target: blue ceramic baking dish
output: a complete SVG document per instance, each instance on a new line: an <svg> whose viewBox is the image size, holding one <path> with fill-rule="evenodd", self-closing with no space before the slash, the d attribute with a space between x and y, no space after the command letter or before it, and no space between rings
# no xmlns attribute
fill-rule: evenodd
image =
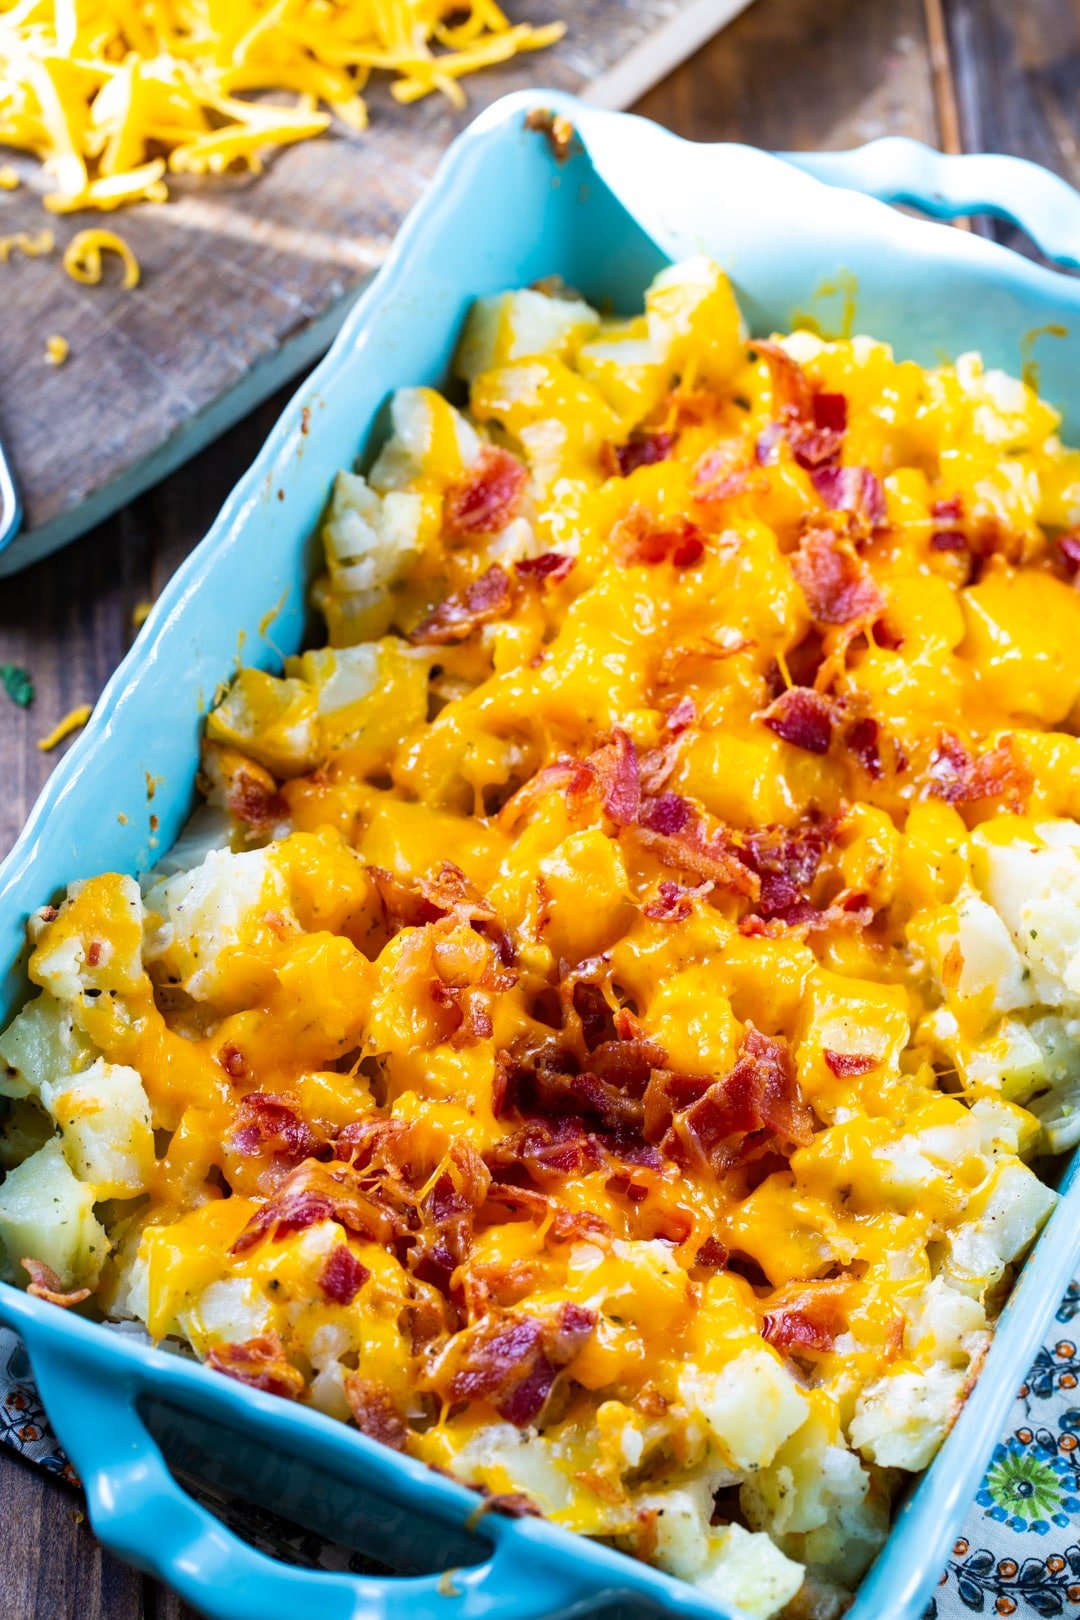
<svg viewBox="0 0 1080 1620"><path fill-rule="evenodd" d="M471 298L556 273L602 305L636 307L647 282L667 259L705 250L726 265L754 330L785 328L810 312L824 329L854 323L923 363L976 347L992 365L1038 368L1041 390L1065 411L1067 433L1080 440L1080 283L967 233L913 220L849 189L833 189L795 166L942 214L985 207L1021 221L1048 254L1075 265L1080 247L1080 198L1043 171L1005 159L941 159L910 142L883 142L854 154L786 161L742 146L691 146L645 122L544 93L510 98L490 110L459 140L327 358L298 393L207 537L170 584L0 871L0 940L8 1011L24 988L19 963L26 914L72 880L107 868L138 872L175 838L191 807L201 713L238 656L270 668L304 639L313 534L334 472L363 452L396 385L443 380L458 328ZM163 1579L214 1620L380 1620L395 1614L414 1620L538 1620L585 1614L734 1616L674 1579L543 1522L479 1514L474 1494L319 1414L273 1399L0 1285L0 1318L23 1334L49 1415L87 1487L92 1525L113 1552ZM1074 1158L1060 1182L1065 1196L1021 1274L977 1386L935 1463L901 1508L888 1543L858 1592L852 1620L916 1620L1044 1326L1080 1259L1080 1198ZM187 1494L176 1474L197 1473L407 1572L397 1577L309 1571L278 1564L241 1541ZM565 112L579 135L569 162L557 164L543 136L525 130L525 112L540 104Z"/></svg>

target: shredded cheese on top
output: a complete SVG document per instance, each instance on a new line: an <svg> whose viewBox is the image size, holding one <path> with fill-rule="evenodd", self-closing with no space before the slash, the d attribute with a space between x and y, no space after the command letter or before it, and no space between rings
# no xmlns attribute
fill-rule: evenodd
<svg viewBox="0 0 1080 1620"><path fill-rule="evenodd" d="M39 738L37 746L41 752L49 752L73 732L85 726L92 713L92 705L87 702L70 710L45 737Z"/></svg>
<svg viewBox="0 0 1080 1620"><path fill-rule="evenodd" d="M137 200L165 201L167 173L218 173L235 164L258 172L262 150L317 136L336 118L357 133L366 129L369 113L362 93L373 70L397 75L390 93L405 104L439 90L460 108L467 100L458 80L475 71L558 41L565 25L512 25L494 0L310 0L170 0L151 8L135 8L119 0L91 0L77 8L44 0L0 0L0 141L41 158L56 185L44 204L51 212L115 208ZM293 106L242 99L255 90L294 93Z"/></svg>

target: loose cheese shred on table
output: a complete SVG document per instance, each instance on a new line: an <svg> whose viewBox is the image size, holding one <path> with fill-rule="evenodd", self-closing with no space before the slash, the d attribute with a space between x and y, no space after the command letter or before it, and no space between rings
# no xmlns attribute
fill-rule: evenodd
<svg viewBox="0 0 1080 1620"><path fill-rule="evenodd" d="M61 335L53 334L46 339L45 354L46 363L57 367L63 365L69 356L70 348L68 340Z"/></svg>
<svg viewBox="0 0 1080 1620"><path fill-rule="evenodd" d="M79 232L65 248L62 265L71 278L85 285L98 285L103 277L102 253L111 252L119 256L124 266L122 285L125 290L131 290L138 286L141 273L139 263L129 245L114 232L95 228Z"/></svg>
<svg viewBox="0 0 1080 1620"><path fill-rule="evenodd" d="M92 713L92 704L86 703L74 708L59 721L52 731L38 740L38 748L43 752L49 752L73 732L85 726Z"/></svg>
<svg viewBox="0 0 1080 1620"><path fill-rule="evenodd" d="M1 165L0 170L0 190L9 191L15 190L20 184L19 176L11 165Z"/></svg>
<svg viewBox="0 0 1080 1620"><path fill-rule="evenodd" d="M0 264L7 264L10 260L12 253L19 252L28 257L36 257L51 254L55 247L55 241L52 231L44 230L35 235L22 231L0 236Z"/></svg>
<svg viewBox="0 0 1080 1620"><path fill-rule="evenodd" d="M467 100L458 80L480 69L555 43L564 33L564 24L513 26L494 0L264 0L165 0L150 7L132 7L123 0L88 0L77 7L48 0L0 0L0 142L38 155L56 185L44 202L52 212L115 208L136 200L166 201L166 173L218 173L235 164L257 172L264 149L310 138L327 130L333 116L357 133L367 128L368 112L362 93L373 70L396 74L391 94L405 104L438 90L459 107ZM241 99L256 90L294 93L292 106Z"/></svg>

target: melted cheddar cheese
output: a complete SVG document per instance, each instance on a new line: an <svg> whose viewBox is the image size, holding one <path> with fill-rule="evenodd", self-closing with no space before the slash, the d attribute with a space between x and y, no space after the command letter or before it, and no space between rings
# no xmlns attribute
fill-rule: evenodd
<svg viewBox="0 0 1080 1620"><path fill-rule="evenodd" d="M699 259L660 274L637 317L613 321L558 288L480 299L456 352L466 409L425 387L398 391L390 436L368 471L339 474L321 531L326 567L314 590L330 643L288 659L280 676L244 668L207 719L200 809L173 853L144 881L101 875L32 919L30 976L39 991L0 1038L5 1124L0 1240L37 1291L183 1342L219 1372L316 1406L522 1510L616 1544L758 1615L837 1613L884 1538L898 1478L928 1464L972 1383L1013 1271L1055 1203L1028 1161L1080 1141L1080 560L1080 456L1062 447L1051 407L972 356L926 371L869 339L747 338L725 276Z"/></svg>

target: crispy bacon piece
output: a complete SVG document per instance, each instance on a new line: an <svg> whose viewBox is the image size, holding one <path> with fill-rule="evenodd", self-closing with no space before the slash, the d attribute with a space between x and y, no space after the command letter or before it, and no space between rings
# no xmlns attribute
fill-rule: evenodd
<svg viewBox="0 0 1080 1620"><path fill-rule="evenodd" d="M289 1399L298 1399L304 1389L304 1377L287 1360L282 1342L276 1334L268 1333L243 1342L221 1344L211 1348L206 1357L206 1365L249 1387Z"/></svg>
<svg viewBox="0 0 1080 1620"><path fill-rule="evenodd" d="M641 1100L653 1069L665 1062L665 1053L655 1043L633 1032L626 1037L601 1041L583 1054L568 1049L565 1037L553 1038L529 1054L503 1054L503 1079L498 1111L511 1110L523 1115L538 1114L558 1118L589 1116L604 1130L619 1136L636 1132L643 1118Z"/></svg>
<svg viewBox="0 0 1080 1620"><path fill-rule="evenodd" d="M832 706L827 698L810 687L795 686L787 689L778 696L762 716L763 723L784 741L807 752L822 755L828 752L832 739Z"/></svg>
<svg viewBox="0 0 1080 1620"><path fill-rule="evenodd" d="M226 1042L217 1054L217 1061L231 1079L241 1080L246 1075L246 1060L242 1051L233 1042Z"/></svg>
<svg viewBox="0 0 1080 1620"><path fill-rule="evenodd" d="M704 815L679 794L661 794L658 799L644 800L634 834L664 865L680 872L692 872L703 880L751 897L758 895L758 881L733 848L728 831L717 823L711 826Z"/></svg>
<svg viewBox="0 0 1080 1620"><path fill-rule="evenodd" d="M666 522L656 517L640 505L634 505L615 525L611 534L611 542L616 560L624 566L651 565L667 562L678 568L693 566L703 558L705 550L705 535L697 525L682 517Z"/></svg>
<svg viewBox="0 0 1080 1620"><path fill-rule="evenodd" d="M255 1213L236 1239L230 1253L242 1254L265 1238L276 1241L325 1220L332 1220L360 1237L385 1245L401 1231L401 1224L395 1213L362 1188L351 1167L339 1161L325 1165L306 1159L287 1175L275 1193Z"/></svg>
<svg viewBox="0 0 1080 1620"><path fill-rule="evenodd" d="M519 459L503 448L485 445L465 478L447 488L444 503L444 527L451 538L466 539L502 531L518 513L528 481L527 470Z"/></svg>
<svg viewBox="0 0 1080 1620"><path fill-rule="evenodd" d="M63 1308L69 1308L79 1304L89 1297L91 1292L90 1288L65 1289L62 1280L52 1268L37 1259L23 1257L20 1263L31 1279L26 1291L31 1296L45 1300Z"/></svg>
<svg viewBox="0 0 1080 1620"><path fill-rule="evenodd" d="M840 1052L824 1047L823 1056L828 1069L838 1078L862 1076L879 1066L880 1060L872 1054L849 1052Z"/></svg>
<svg viewBox="0 0 1080 1620"><path fill-rule="evenodd" d="M384 1385L354 1372L345 1379L345 1393L353 1419L358 1429L370 1439L399 1452L406 1452L410 1433L408 1425L395 1404L393 1398Z"/></svg>
<svg viewBox="0 0 1080 1620"><path fill-rule="evenodd" d="M802 366L777 342L755 340L751 347L766 363L770 373L776 419L758 437L755 456L761 466L775 462L780 441L786 438L799 465L810 470L828 465L838 458L847 424L847 401L841 393L814 390Z"/></svg>
<svg viewBox="0 0 1080 1620"><path fill-rule="evenodd" d="M461 593L454 593L443 600L410 634L409 640L415 644L449 644L466 640L480 625L507 614L513 603L513 588L511 578L500 565L495 562Z"/></svg>
<svg viewBox="0 0 1080 1620"><path fill-rule="evenodd" d="M666 866L682 872L691 872L701 879L756 899L758 887L757 878L742 861L725 828L716 823L710 824L706 817L681 795L669 792L643 802L634 834Z"/></svg>
<svg viewBox="0 0 1080 1620"><path fill-rule="evenodd" d="M805 596L812 615L820 624L843 625L876 618L885 608L885 599L866 563L860 558L849 540L828 529L811 528L803 536L798 550L791 558L792 569Z"/></svg>
<svg viewBox="0 0 1080 1620"><path fill-rule="evenodd" d="M936 529L932 532L929 543L932 551L951 553L964 553L968 551L968 540L962 531L952 528Z"/></svg>
<svg viewBox="0 0 1080 1620"><path fill-rule="evenodd" d="M1080 571L1080 529L1073 529L1059 536L1056 543L1059 556L1066 573L1071 577L1076 577Z"/></svg>
<svg viewBox="0 0 1080 1620"><path fill-rule="evenodd" d="M540 1417L560 1372L570 1365L596 1329L597 1313L591 1309L567 1302L546 1319L523 1314L485 1321L450 1341L454 1368L445 1384L445 1396L452 1401L490 1400L501 1417L518 1427L526 1427Z"/></svg>
<svg viewBox="0 0 1080 1620"><path fill-rule="evenodd" d="M320 1275L319 1286L326 1297L335 1303L345 1306L349 1305L371 1274L370 1269L357 1259L345 1244L339 1244L329 1254Z"/></svg>
<svg viewBox="0 0 1080 1620"><path fill-rule="evenodd" d="M636 820L640 802L640 778L637 752L633 741L625 731L616 727L612 733L611 741L589 755L585 763L594 775L606 814L619 826L628 826Z"/></svg>
<svg viewBox="0 0 1080 1620"><path fill-rule="evenodd" d="M255 765L249 768L246 764L235 772L228 786L225 802L227 810L237 819L246 823L254 832L262 833L288 817L288 809L284 799L273 780L263 780L268 774Z"/></svg>
<svg viewBox="0 0 1080 1620"><path fill-rule="evenodd" d="M420 1205L421 1236L410 1252L408 1263L413 1274L449 1296L453 1274L466 1259L472 1246L475 1216L487 1198L492 1181L491 1172L468 1142L460 1141L452 1145L449 1167L441 1173Z"/></svg>
<svg viewBox="0 0 1080 1620"><path fill-rule="evenodd" d="M767 481L755 465L744 439L729 439L716 444L701 456L695 466L692 481L693 498L700 503L716 502L733 498L759 488L767 488Z"/></svg>
<svg viewBox="0 0 1080 1620"><path fill-rule="evenodd" d="M663 1082L653 1108L646 1098L646 1133L654 1135L662 1121L665 1103L672 1106L671 1120L661 1140L662 1151L670 1157L698 1165L719 1176L762 1146L807 1145L813 1138L814 1116L798 1085L793 1058L786 1042L766 1037L749 1025L741 1040L737 1061L727 1075L715 1082L695 1076L670 1076ZM706 1087L696 1098L691 1095L698 1084ZM677 1083L683 1087L681 1093L672 1087ZM683 1105L681 1096L691 1099Z"/></svg>
<svg viewBox="0 0 1080 1620"><path fill-rule="evenodd" d="M705 882L695 887L686 887L672 880L661 880L656 896L642 907L643 914L654 920L673 923L685 921L691 914L694 900L709 893L712 887L711 882Z"/></svg>
<svg viewBox="0 0 1080 1620"><path fill-rule="evenodd" d="M696 1252L694 1261L695 1265L712 1270L720 1270L726 1266L729 1256L729 1252L723 1243L713 1234L705 1239Z"/></svg>
<svg viewBox="0 0 1080 1620"><path fill-rule="evenodd" d="M803 368L777 341L754 339L749 347L766 363L770 378L774 407L780 417L790 414L798 419L808 421L812 419L812 388Z"/></svg>
<svg viewBox="0 0 1080 1620"><path fill-rule="evenodd" d="M240 1100L233 1123L226 1137L226 1143L233 1153L243 1157L277 1157L296 1163L317 1154L325 1144L304 1118L299 1097L293 1092L273 1093L251 1092Z"/></svg>
<svg viewBox="0 0 1080 1620"><path fill-rule="evenodd" d="M840 1292L831 1283L808 1285L791 1299L765 1314L762 1320L761 1337L782 1353L800 1355L832 1352L838 1337L847 1329L847 1318Z"/></svg>
<svg viewBox="0 0 1080 1620"><path fill-rule="evenodd" d="M612 476L628 477L640 467L652 465L667 459L675 443L676 435L667 431L647 432L635 431L624 445L605 445L602 460L605 470Z"/></svg>
<svg viewBox="0 0 1080 1620"><path fill-rule="evenodd" d="M575 558L565 553L550 551L535 557L522 559L515 563L515 570L520 577L540 583L547 582L556 583L566 578L575 566Z"/></svg>
<svg viewBox="0 0 1080 1620"><path fill-rule="evenodd" d="M943 732L930 762L931 793L953 804L973 803L985 799L998 799L1015 813L1023 813L1034 787L1033 773L1018 751L1012 737L1003 737L988 751L975 758L953 733Z"/></svg>
<svg viewBox="0 0 1080 1620"><path fill-rule="evenodd" d="M871 531L884 525L888 516L884 493L879 480L867 467L821 466L812 468L810 476L816 490L826 506L832 510L849 512L858 519Z"/></svg>
<svg viewBox="0 0 1080 1620"><path fill-rule="evenodd" d="M869 777L873 780L880 780L883 773L879 744L880 728L878 721L870 717L859 718L848 728L845 738L845 744Z"/></svg>
<svg viewBox="0 0 1080 1620"><path fill-rule="evenodd" d="M665 716L665 729L675 735L679 735L688 729L696 725L698 717L695 701L688 695L682 695L668 710Z"/></svg>
<svg viewBox="0 0 1080 1620"><path fill-rule="evenodd" d="M790 925L803 922L818 914L810 901L809 891L831 837L832 829L830 824L811 822L800 828L766 827L751 832L745 839L740 857L759 878L759 894L754 910L764 920L778 919Z"/></svg>

